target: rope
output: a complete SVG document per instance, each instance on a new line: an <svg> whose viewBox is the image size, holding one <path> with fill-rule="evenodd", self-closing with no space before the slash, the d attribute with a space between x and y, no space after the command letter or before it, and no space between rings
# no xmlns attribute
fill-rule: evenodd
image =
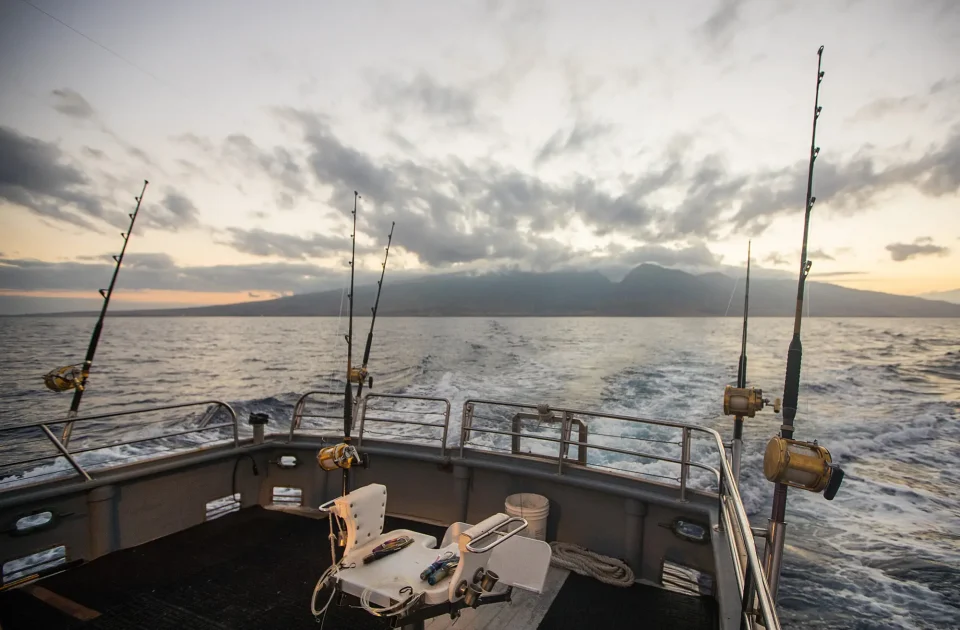
<svg viewBox="0 0 960 630"><path fill-rule="evenodd" d="M591 577L605 584L621 587L629 587L633 585L635 577L633 571L623 561L590 551L576 544L559 542L551 542L552 557L551 565L572 571L585 576Z"/></svg>

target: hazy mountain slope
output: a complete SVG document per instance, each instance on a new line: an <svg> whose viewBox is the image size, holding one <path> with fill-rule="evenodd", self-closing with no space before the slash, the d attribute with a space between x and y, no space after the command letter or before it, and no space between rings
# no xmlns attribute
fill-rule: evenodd
<svg viewBox="0 0 960 630"><path fill-rule="evenodd" d="M618 284L596 272L510 273L435 276L393 285L387 277L379 313L386 316L705 316L742 315L744 282L718 273L694 275L682 271L645 264L634 269ZM960 317L960 305L912 297L851 289L819 282L807 282L806 308L813 316ZM334 316L340 313L343 291L337 290L284 297L266 301L210 307L114 312L110 316ZM792 280L756 279L751 281L750 309L753 316L793 316L796 304L796 284ZM375 286L356 287L355 314L367 315L375 297Z"/></svg>

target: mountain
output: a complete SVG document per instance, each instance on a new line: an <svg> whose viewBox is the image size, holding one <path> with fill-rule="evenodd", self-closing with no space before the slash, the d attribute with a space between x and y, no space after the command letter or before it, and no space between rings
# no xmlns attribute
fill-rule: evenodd
<svg viewBox="0 0 960 630"><path fill-rule="evenodd" d="M948 302L956 304L960 304L960 289L948 290L950 291L933 292L921 294L917 296L924 299L942 301Z"/></svg>
<svg viewBox="0 0 960 630"><path fill-rule="evenodd" d="M455 274L429 277L394 285L387 279L378 314L386 316L717 316L742 314L744 282L719 273L695 275L644 263L630 272L619 282L613 282L598 272L496 273L472 276ZM856 290L825 283L807 282L806 307L812 316L837 317L960 317L960 305L877 292ZM132 316L338 316L343 292L335 290L291 296L265 301L203 307L112 312L111 317ZM757 316L793 316L796 304L796 285L794 281L775 279L751 279L750 312ZM356 312L364 316L374 301L376 286L356 287Z"/></svg>

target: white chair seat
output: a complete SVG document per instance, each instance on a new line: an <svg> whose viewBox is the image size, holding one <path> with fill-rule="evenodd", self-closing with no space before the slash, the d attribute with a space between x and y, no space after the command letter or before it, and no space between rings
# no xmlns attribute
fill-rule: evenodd
<svg viewBox="0 0 960 630"><path fill-rule="evenodd" d="M344 521L346 528L345 556L336 577L344 593L359 597L366 592L370 604L383 607L405 600L413 593L422 593L424 605L459 601L465 594L455 588L458 583L473 585L483 571L490 570L499 575L500 584L541 593L551 557L550 546L543 542L515 535L527 525L525 521L498 513L473 526L458 522L448 528L441 548L436 548L436 537L405 529L382 533L386 507L386 486L372 483L322 505L320 509L333 512ZM421 572L448 551L460 558L454 573L433 586L420 579ZM367 564L362 561L378 545L402 536L408 536L414 540L409 546ZM518 522L520 526L508 531L510 525Z"/></svg>

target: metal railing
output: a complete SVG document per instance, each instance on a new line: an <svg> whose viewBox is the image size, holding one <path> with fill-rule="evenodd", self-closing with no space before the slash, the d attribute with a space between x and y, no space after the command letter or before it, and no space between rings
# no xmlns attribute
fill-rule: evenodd
<svg viewBox="0 0 960 630"><path fill-rule="evenodd" d="M520 440L538 440L556 449L549 459L556 462L558 474L563 474L565 467L595 469L612 467L589 463L587 456L589 450L669 463L679 467L679 477L669 477L639 470L612 469L615 475L649 475L674 481L681 501L688 500L692 470L703 470L716 480L719 526L724 533L737 574L737 581L742 600L741 628L754 628L754 622L762 624L766 630L780 630L775 605L756 548L750 524L726 456L722 439L717 431L698 425L607 413L480 399L471 399L464 402L461 420L459 458L464 459L467 449L477 449L470 442L471 434L482 433L510 438L510 449L504 453L513 456L528 456L545 459L544 453L520 453ZM445 456L451 403L444 398L391 394L370 394L360 402L358 414L360 445L368 421L442 429L441 454ZM415 419L374 417L369 415L368 400L372 398L441 402L445 404L442 424ZM584 418L605 419L673 430L680 434L677 440L631 435L615 435L590 431ZM678 457L592 442L590 436L673 445L679 447ZM494 420L494 426L479 426L474 422L476 405L502 406L520 411ZM557 437L519 430L523 420L543 420L545 412L556 414L546 422L560 422ZM709 444L710 451L719 463L717 467L692 459L692 443L695 435L703 436ZM308 392L297 402L290 432L292 440L302 417L315 417L304 412L307 397L315 395L342 396L342 392ZM391 410L421 416L434 412L395 408ZM569 456L571 447L577 449L576 460ZM496 423L503 423L506 428L495 428ZM612 474L604 470L595 470L603 474Z"/></svg>
<svg viewBox="0 0 960 630"><path fill-rule="evenodd" d="M342 422L343 418L343 403L345 396L343 391L338 392L326 390L316 390L306 392L299 398L294 407L288 439L292 441L297 430L301 428L303 418L319 419ZM305 412L307 403L310 398L315 396L325 396L334 398L334 403L339 400L340 406L340 416L333 416L322 414L310 414ZM342 437L342 424L340 429L340 437Z"/></svg>
<svg viewBox="0 0 960 630"><path fill-rule="evenodd" d="M217 400L202 401L104 413L50 421L22 424L0 428L0 442L7 442L4 446L15 448L44 442L44 440L20 441L7 441L6 436L26 430L39 430L49 443L56 449L56 453L26 457L0 463L2 469L14 469L9 475L23 474L23 466L63 457L80 477L88 481L93 479L86 468L75 456L96 451L226 428L231 429L233 446L239 446L239 430L236 412L228 403ZM198 427L152 435L140 438L99 444L83 448L69 450L48 427L69 422L77 424L97 420L140 415L150 413L201 406L214 407L216 411L212 414L208 411L201 420ZM221 410L225 410L231 419L227 422L210 425L211 417ZM15 477L14 482L61 473L63 469L35 476ZM163 423L169 423L171 419L164 419L137 423L137 428ZM169 451L153 456L147 455L137 461L147 461L170 455ZM0 490L12 484L0 482ZM0 473L1 478L8 473ZM109 467L112 462L105 462Z"/></svg>
<svg viewBox="0 0 960 630"><path fill-rule="evenodd" d="M561 426L558 438L541 434L476 426L474 422L476 404L524 410L543 410L544 405L538 405L479 399L471 399L464 402L461 426L460 457L463 457L470 440L470 433L480 433L509 436L513 446L521 439L537 440L557 445L557 453L549 458L556 461L559 474L563 474L564 466L596 467L610 469L620 474L639 474L672 480L679 483L681 500L687 500L690 468L696 468L708 472L716 479L719 487L720 472L716 467L690 460L690 447L691 431L704 429L694 425L614 414L554 407L549 408L549 412L560 414ZM657 443L675 444L681 447L680 458L643 451L605 445L581 439L571 439L574 424L584 426L583 416L591 418L623 421L631 423L675 429L681 431L681 438L677 441L598 433L589 433L588 429L579 433L578 437L584 434ZM614 468L598 464L582 464L580 460L586 461L585 453L590 450L628 456L679 465L680 473L678 478L649 472ZM578 461L573 461L567 455L571 447L578 448ZM512 423L512 419L484 418L490 420ZM542 454L531 453L534 456L543 458ZM512 449L511 454L518 454Z"/></svg>
<svg viewBox="0 0 960 630"><path fill-rule="evenodd" d="M396 425L404 425L418 427L429 427L441 430L440 445L440 453L441 457L445 456L451 407L451 401L445 398L396 394L375 394L371 393L363 397L360 405L359 416L359 423L358 446L362 445L366 422L378 422ZM391 400L405 400L424 401L443 404L443 411L416 410L391 408L392 409L373 409L374 413L412 414L421 417L442 416L442 423L408 419L404 418L372 417L368 415L368 407L369 401L378 399ZM404 436L393 434L379 433L377 434L386 437L401 438Z"/></svg>
<svg viewBox="0 0 960 630"><path fill-rule="evenodd" d="M780 628L775 605L765 578L753 538L751 527L740 497L738 488L726 458L722 438L715 430L696 425L597 412L560 408L549 408L550 413L559 413L562 424L559 437L475 426L473 421L476 405L488 405L536 411L543 416L544 406L477 399L471 399L464 402L461 426L460 457L464 458L471 432L510 436L512 445L516 445L520 438L538 440L557 445L556 458L559 474L563 474L564 466L593 467L572 462L567 456L570 446L578 447L578 455L582 455L585 449L606 452L671 463L680 465L679 496L681 501L687 500L690 468L698 468L711 472L717 479L717 495L719 502L719 525L727 534L726 538L731 555L738 570L738 583L742 597L742 628L753 628L753 617L757 617L767 630L776 630ZM581 421L584 416L680 430L680 458L598 444L581 439L570 439L572 422L576 419ZM691 437L694 432L702 433L709 439L719 463L719 469L691 460ZM746 557L746 567L739 562L742 554ZM513 422L513 418L503 418L503 422Z"/></svg>

